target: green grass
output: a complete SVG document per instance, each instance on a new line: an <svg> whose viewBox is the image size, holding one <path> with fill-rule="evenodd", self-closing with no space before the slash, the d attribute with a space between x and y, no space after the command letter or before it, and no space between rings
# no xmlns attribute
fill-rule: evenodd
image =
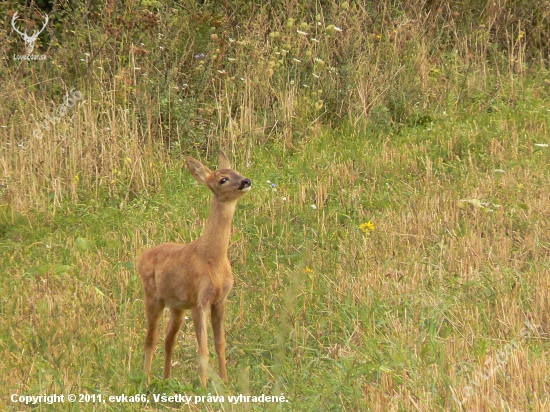
<svg viewBox="0 0 550 412"><path fill-rule="evenodd" d="M430 124L403 127L398 133L366 133L347 128L321 131L288 151L276 144L254 149L247 168L240 153L234 153L235 168L254 181L253 191L239 202L230 251L237 283L228 301L227 327L229 383L213 382L207 390L199 388L194 334L190 320L182 328L174 358L173 379L160 381L164 350L160 343L153 365L154 379L147 387L142 371L145 324L142 286L132 264L141 248L165 241L187 242L199 235L210 204L208 190L195 184L180 158L161 171L157 190L131 197L100 195L82 189L78 203L64 201L46 210L19 213L7 206L1 207L1 268L0 369L5 380L0 398L3 409L20 410L8 397L13 393L28 395L82 393L109 395L149 393L149 409L230 410L460 410L450 396L462 397L464 389L483 368L486 360L519 336L526 319L542 327L510 356L504 369L493 374L466 402L468 410L543 410L548 403L548 356L549 200L548 189L550 150L534 144L548 142L548 107L544 101L529 96L516 105L502 105L492 111L434 115ZM289 404L154 404L152 394L194 395L285 395ZM36 410L142 410L143 404L65 404L35 406ZM376 226L368 237L358 227L369 220ZM266 180L277 184L275 192Z"/></svg>

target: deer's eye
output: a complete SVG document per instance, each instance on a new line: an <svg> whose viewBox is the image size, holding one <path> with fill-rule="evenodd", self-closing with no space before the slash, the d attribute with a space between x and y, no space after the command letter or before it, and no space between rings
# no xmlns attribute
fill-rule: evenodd
<svg viewBox="0 0 550 412"><path fill-rule="evenodd" d="M228 178L225 177L223 178L218 182L223 185L225 183L228 181Z"/></svg>

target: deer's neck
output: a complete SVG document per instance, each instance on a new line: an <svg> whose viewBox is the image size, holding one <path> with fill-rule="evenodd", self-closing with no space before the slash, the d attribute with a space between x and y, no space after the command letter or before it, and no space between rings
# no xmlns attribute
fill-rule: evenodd
<svg viewBox="0 0 550 412"><path fill-rule="evenodd" d="M210 214L207 220L202 234L200 238L200 247L204 257L210 260L218 261L227 257L229 243L230 239L232 222L236 207L236 201L227 203L221 202L213 195L211 206Z"/></svg>

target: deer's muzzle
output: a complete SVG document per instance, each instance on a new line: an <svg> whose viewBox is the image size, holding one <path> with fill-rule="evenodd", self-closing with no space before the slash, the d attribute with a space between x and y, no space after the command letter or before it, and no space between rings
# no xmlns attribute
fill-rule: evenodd
<svg viewBox="0 0 550 412"><path fill-rule="evenodd" d="M250 189L252 184L251 180L247 178L246 178L242 180L240 185L238 189L239 190L246 190L246 191Z"/></svg>

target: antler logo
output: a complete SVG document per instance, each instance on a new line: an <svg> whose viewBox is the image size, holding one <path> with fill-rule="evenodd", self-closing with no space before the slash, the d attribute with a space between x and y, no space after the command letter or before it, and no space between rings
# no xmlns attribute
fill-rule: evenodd
<svg viewBox="0 0 550 412"><path fill-rule="evenodd" d="M23 32L19 31L16 26L16 22L19 16L18 11L13 15L11 23L13 28L18 34L22 36L22 38L25 42L26 55L31 55L34 49L36 41L38 37L44 30L49 20L48 15L44 13L45 20L44 24L40 30L35 30L31 36L28 35L26 30Z"/></svg>

